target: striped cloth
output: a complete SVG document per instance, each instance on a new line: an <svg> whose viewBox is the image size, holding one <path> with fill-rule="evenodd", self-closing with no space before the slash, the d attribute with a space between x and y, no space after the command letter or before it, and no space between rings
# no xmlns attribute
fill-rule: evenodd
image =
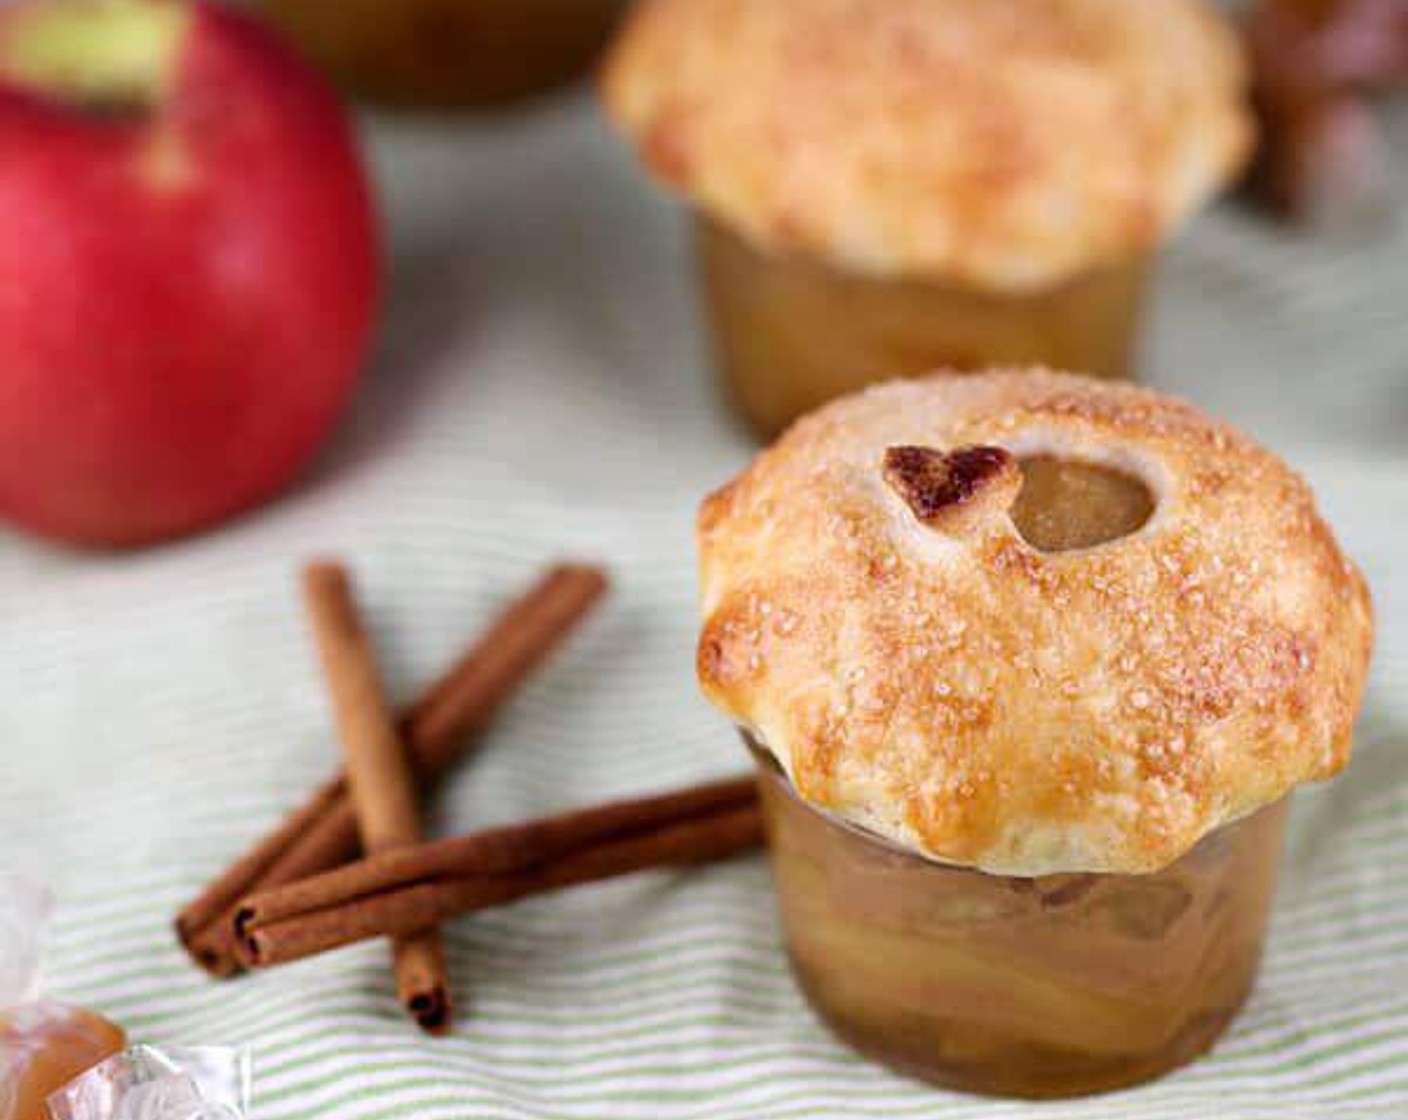
<svg viewBox="0 0 1408 1120"><path fill-rule="evenodd" d="M426 1041L396 1011L384 945L365 945L283 970L216 985L187 966L168 929L177 905L334 767L327 713L294 595L294 563L314 553L342 552L355 564L396 692L408 696L549 559L565 553L610 561L618 589L611 600L513 703L477 760L448 785L435 827L458 830L742 769L742 751L694 693L691 519L696 498L743 463L749 448L723 416L707 383L681 226L581 103L491 126L373 122L368 127L394 234L396 285L375 373L335 444L298 494L213 536L140 555L82 558L0 535L0 742L0 861L45 873L60 895L49 981L51 994L103 1009L150 1043L252 1043L258 1120L586 1120L769 1120L873 1117L1194 1120L1376 1120L1408 1114L1408 414L1403 280L1408 274L1408 222L1360 238L1298 239L1230 208L1207 215L1171 254L1151 335L1150 378L1245 423L1306 469L1346 547L1362 561L1375 588L1383 633L1354 763L1341 781L1300 794L1264 972L1249 1006L1213 1056L1153 1086L1085 1102L1039 1106L985 1101L911 1084L851 1056L810 1018L788 975L762 858L682 874L652 874L495 910L446 928L461 1022L451 1039Z"/></svg>

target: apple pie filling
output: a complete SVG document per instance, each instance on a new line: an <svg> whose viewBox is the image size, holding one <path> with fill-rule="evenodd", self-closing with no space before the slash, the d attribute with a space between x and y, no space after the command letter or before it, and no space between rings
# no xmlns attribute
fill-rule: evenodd
<svg viewBox="0 0 1408 1120"><path fill-rule="evenodd" d="M1144 1081L1180 1065L1210 1047L1244 1001L1253 984L1272 897L1286 811L1284 800L1209 835L1176 863L1152 875L1065 874L1031 878L1006 877L932 862L812 808L799 799L772 758L755 748L779 901L793 968L809 1003L834 1032L863 1052L908 1074L963 1090L1039 1098L1100 1092Z"/></svg>

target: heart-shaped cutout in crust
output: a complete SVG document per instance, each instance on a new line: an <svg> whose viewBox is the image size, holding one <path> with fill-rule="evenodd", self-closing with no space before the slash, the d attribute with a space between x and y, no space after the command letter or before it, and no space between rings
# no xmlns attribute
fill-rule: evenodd
<svg viewBox="0 0 1408 1120"><path fill-rule="evenodd" d="M925 526L958 536L971 531L989 517L1007 510L1016 498L1022 484L1022 474L1015 458L1003 448L988 446L963 446L946 452L922 446L894 446L886 450L881 471L888 486L903 499L916 518Z"/></svg>

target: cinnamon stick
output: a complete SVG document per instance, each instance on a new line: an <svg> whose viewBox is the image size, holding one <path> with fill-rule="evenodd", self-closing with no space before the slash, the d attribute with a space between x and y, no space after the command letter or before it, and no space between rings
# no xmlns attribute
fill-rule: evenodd
<svg viewBox="0 0 1408 1120"><path fill-rule="evenodd" d="M373 855L420 843L422 832L416 786L407 750L399 737L381 679L372 642L361 619L346 568L333 562L313 562L304 571L303 588L306 610L317 645L344 755L347 785L363 850ZM433 928L393 939L393 964L399 1000L422 1029L432 1034L448 1031L452 1009L443 945L439 931Z"/></svg>
<svg viewBox="0 0 1408 1120"><path fill-rule="evenodd" d="M646 869L715 861L761 844L762 824L754 778L748 776L647 798L613 802L373 856L323 875L251 896L238 909L235 926L243 962L252 968L281 964L372 937L403 934L434 926L449 917L537 894Z"/></svg>
<svg viewBox="0 0 1408 1120"><path fill-rule="evenodd" d="M575 627L607 589L606 578L599 568L577 564L561 564L549 570L532 589L509 606L489 630L403 715L399 726L419 782L428 786L453 764L474 734L480 732L523 680ZM359 851L356 823L342 776L324 785L283 823L225 871L180 913L175 923L178 936L196 963L217 978L232 975L241 968L233 934L234 911L241 898L257 891L317 874L355 858Z"/></svg>

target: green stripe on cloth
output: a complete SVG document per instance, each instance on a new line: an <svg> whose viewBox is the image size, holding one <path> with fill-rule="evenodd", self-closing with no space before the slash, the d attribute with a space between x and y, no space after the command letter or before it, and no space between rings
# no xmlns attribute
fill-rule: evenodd
<svg viewBox="0 0 1408 1120"><path fill-rule="evenodd" d="M177 906L337 765L324 701L295 598L294 562L313 554L343 553L356 568L394 693L409 697L549 559L566 554L609 560L617 586L608 604L512 702L475 760L444 789L433 826L443 833L737 771L747 764L735 737L695 696L692 522L695 500L738 468L751 449L720 413L706 374L683 243L670 208L652 197L582 104L494 127L376 123L371 140L386 189L397 278L379 360L360 403L314 478L285 502L212 536L140 555L79 558L0 535L0 741L0 861L43 872L61 892L48 977L52 994L103 1009L151 1043L251 1043L256 1057L256 1120L1330 1120L1408 1118L1408 543L1408 443L1403 436L1408 216L1367 243L1288 236L1228 208L1212 212L1170 251L1151 337L1150 378L1252 428L1308 474L1344 544L1369 573L1380 618L1380 647L1352 766L1339 781L1299 794L1263 972L1250 1004L1212 1055L1157 1084L1092 1100L1039 1105L982 1100L915 1085L857 1059L812 1019L787 970L766 864L760 856L686 873L645 875L455 920L444 931L460 1016L450 1039L423 1040L394 1007L384 945L370 945L220 985L189 967L169 931Z"/></svg>

